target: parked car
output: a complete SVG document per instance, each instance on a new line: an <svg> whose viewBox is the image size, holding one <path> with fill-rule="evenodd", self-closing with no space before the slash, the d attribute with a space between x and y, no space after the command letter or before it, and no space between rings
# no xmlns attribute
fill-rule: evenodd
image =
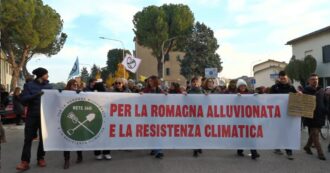
<svg viewBox="0 0 330 173"><path fill-rule="evenodd" d="M5 109L6 110L0 110L1 121L4 122L10 121L15 119L16 118L16 114L14 112L13 108L13 104L12 99L13 101L13 96L9 96L9 103ZM25 110L23 116L22 114L22 119L25 120L27 111L27 109L25 106Z"/></svg>

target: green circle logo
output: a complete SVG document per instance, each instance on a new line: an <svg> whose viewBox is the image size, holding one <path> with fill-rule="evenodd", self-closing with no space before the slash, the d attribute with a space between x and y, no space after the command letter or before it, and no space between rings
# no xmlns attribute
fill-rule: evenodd
<svg viewBox="0 0 330 173"><path fill-rule="evenodd" d="M97 136L97 134L101 131L102 127L103 120L101 111L100 110L96 105L90 102L86 101L77 101L72 103L65 107L65 108L61 114L61 116L60 120L62 132L70 139L76 141L87 141Z"/></svg>

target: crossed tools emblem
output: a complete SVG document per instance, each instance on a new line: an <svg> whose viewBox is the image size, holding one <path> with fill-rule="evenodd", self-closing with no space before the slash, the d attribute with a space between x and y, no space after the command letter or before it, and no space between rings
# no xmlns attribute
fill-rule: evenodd
<svg viewBox="0 0 330 173"><path fill-rule="evenodd" d="M73 135L76 130L80 127L82 127L92 134L95 135L95 133L83 124L85 124L87 122L92 122L95 118L95 114L93 113L91 113L87 115L85 120L82 122L80 122L77 116L72 112L70 112L67 116L67 118L71 119L73 123L74 124L78 124L77 126L71 129L68 129L67 132L70 136Z"/></svg>

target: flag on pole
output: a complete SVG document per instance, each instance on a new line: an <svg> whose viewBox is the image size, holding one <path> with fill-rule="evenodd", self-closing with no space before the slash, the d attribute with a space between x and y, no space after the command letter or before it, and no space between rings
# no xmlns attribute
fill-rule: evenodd
<svg viewBox="0 0 330 173"><path fill-rule="evenodd" d="M132 73L136 73L137 70L141 62L141 59L134 57L131 55L126 55L126 56L122 62L122 63L126 69L132 72Z"/></svg>
<svg viewBox="0 0 330 173"><path fill-rule="evenodd" d="M70 79L74 77L74 76L78 76L80 74L79 69L79 63L78 56L77 58L69 75L68 79Z"/></svg>

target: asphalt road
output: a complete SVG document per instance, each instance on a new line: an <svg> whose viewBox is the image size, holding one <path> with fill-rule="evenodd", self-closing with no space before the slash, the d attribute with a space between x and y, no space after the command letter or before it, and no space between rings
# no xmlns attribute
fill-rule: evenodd
<svg viewBox="0 0 330 173"><path fill-rule="evenodd" d="M80 165L75 163L76 155L75 151L71 153L71 167L67 170L63 169L64 158L63 157L63 152L47 152L46 157L47 167L43 168L36 167L36 158L37 142L33 142L32 156L30 166L32 167L26 172L37 173L60 173L65 172L92 173L97 172L108 173L161 173L165 172L182 173L198 173L231 172L229 173L244 172L269 173L276 172L285 173L283 172L312 173L326 173L330 172L330 153L326 152L326 148L329 143L329 140L321 140L324 151L328 160L324 161L319 160L316 155L316 151L313 149L314 155L308 155L302 150L298 151L294 151L294 155L295 159L292 161L288 160L284 155L280 156L273 153L273 151L259 151L261 158L254 162L248 155L249 151L245 151L246 156L244 158L236 156L236 150L204 150L203 154L197 158L192 157L192 150L166 150L164 159L160 160L154 158L149 155L149 151L144 150L134 151L112 151L113 160L109 161L104 160L100 161L95 160L92 152L83 152L83 161ZM0 173L13 173L17 172L15 166L19 163L23 144L23 132L24 126L5 125L7 136L7 143L1 145L2 168L0 169ZM307 138L307 132L303 130L302 137L302 147L305 143Z"/></svg>

